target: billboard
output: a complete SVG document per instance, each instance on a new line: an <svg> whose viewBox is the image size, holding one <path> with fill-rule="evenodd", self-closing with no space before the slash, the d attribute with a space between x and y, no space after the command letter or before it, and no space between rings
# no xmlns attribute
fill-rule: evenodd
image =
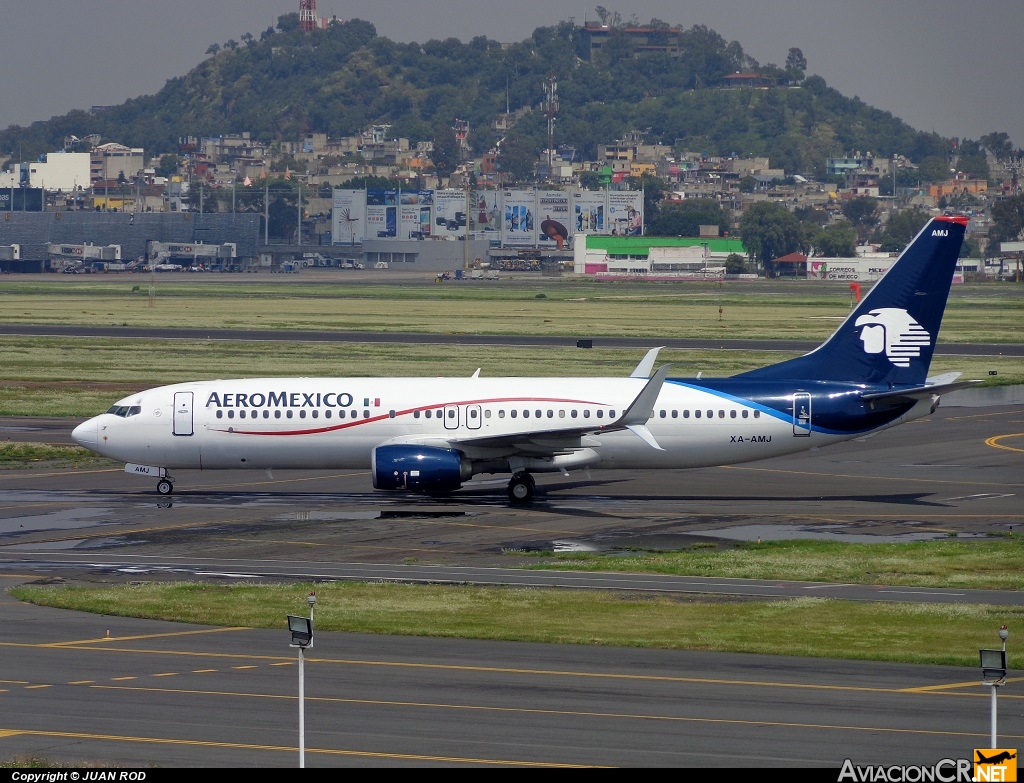
<svg viewBox="0 0 1024 783"><path fill-rule="evenodd" d="M608 205L607 218L609 233L613 235L640 236L643 232L643 193L638 191L607 191Z"/></svg>
<svg viewBox="0 0 1024 783"><path fill-rule="evenodd" d="M392 190L366 190L366 213L367 235L370 238L396 237L398 229L398 189Z"/></svg>
<svg viewBox="0 0 1024 783"><path fill-rule="evenodd" d="M465 216L467 197L465 191L457 189L434 190L433 221L432 229L433 236L456 239L465 238L466 222Z"/></svg>
<svg viewBox="0 0 1024 783"><path fill-rule="evenodd" d="M563 249L568 242L571 232L570 192L557 190L537 191L537 214L540 219L538 227L538 247L546 249Z"/></svg>
<svg viewBox="0 0 1024 783"><path fill-rule="evenodd" d="M475 205L472 210L471 216L475 224L474 229L478 231L489 232L500 232L502 224L502 213L500 205L501 195L499 190L477 191L474 195Z"/></svg>
<svg viewBox="0 0 1024 783"><path fill-rule="evenodd" d="M504 190L503 195L503 219L501 241L503 247L535 247L537 242L536 221L537 195L535 191L513 190Z"/></svg>
<svg viewBox="0 0 1024 783"><path fill-rule="evenodd" d="M364 241L366 234L366 190L343 190L337 189L333 191L332 230L332 244L347 244L351 245L360 244Z"/></svg>
<svg viewBox="0 0 1024 783"><path fill-rule="evenodd" d="M0 212L13 212L18 211L43 212L43 191L39 188L5 188L0 191Z"/></svg>
<svg viewBox="0 0 1024 783"><path fill-rule="evenodd" d="M601 234L605 233L606 191L573 191L573 233Z"/></svg>
<svg viewBox="0 0 1024 783"><path fill-rule="evenodd" d="M399 194L398 227L398 237L402 239L422 239L431 236L431 212L435 193L431 190L402 190Z"/></svg>

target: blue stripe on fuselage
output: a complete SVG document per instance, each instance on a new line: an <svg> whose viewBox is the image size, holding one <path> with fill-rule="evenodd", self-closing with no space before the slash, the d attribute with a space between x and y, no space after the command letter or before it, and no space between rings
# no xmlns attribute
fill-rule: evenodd
<svg viewBox="0 0 1024 783"><path fill-rule="evenodd" d="M791 382L762 381L758 382L741 379L703 379L699 381L669 378L666 383L709 394L731 402L749 407L788 423L793 421L792 409L793 393L806 392L812 396L812 430L823 434L842 435L865 433L890 423L913 407L913 403L879 406L875 410L860 397L865 391L890 391L889 387L874 388L862 385L815 381L809 382L798 387Z"/></svg>

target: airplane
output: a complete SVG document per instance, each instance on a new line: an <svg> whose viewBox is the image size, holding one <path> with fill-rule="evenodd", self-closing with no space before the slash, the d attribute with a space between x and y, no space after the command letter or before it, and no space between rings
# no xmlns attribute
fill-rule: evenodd
<svg viewBox="0 0 1024 783"><path fill-rule="evenodd" d="M734 464L794 453L872 434L935 412L942 394L981 381L957 381L961 373L927 376L968 219L942 215L931 219L827 341L807 355L725 378L670 378L668 364L653 372L659 349L651 349L629 377L482 377L478 369L470 378L257 378L179 383L132 394L75 428L72 434L78 445L126 464L126 473L157 479L158 494L173 493L172 470L265 469L369 469L375 490L447 495L480 474L511 474L506 490L511 503L529 503L535 496L535 473L575 471L592 467L659 470Z"/></svg>
<svg viewBox="0 0 1024 783"><path fill-rule="evenodd" d="M986 758L981 751L976 749L975 751L978 758L977 757L976 763L981 764L998 764L1001 762L1016 758L1017 753L1012 753L1007 751L1003 751L990 758Z"/></svg>

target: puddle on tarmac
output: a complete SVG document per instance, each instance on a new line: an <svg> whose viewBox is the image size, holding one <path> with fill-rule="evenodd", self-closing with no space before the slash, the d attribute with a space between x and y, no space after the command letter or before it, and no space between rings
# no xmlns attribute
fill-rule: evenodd
<svg viewBox="0 0 1024 783"><path fill-rule="evenodd" d="M112 509L66 509L40 515L4 518L0 520L0 535L20 534L30 532L84 528L99 525L105 523L113 512Z"/></svg>
<svg viewBox="0 0 1024 783"><path fill-rule="evenodd" d="M359 511L306 511L294 512L278 516L277 521L300 522L312 522L335 521L409 519L438 519L459 518L478 515L474 513L459 511L387 510L361 510Z"/></svg>

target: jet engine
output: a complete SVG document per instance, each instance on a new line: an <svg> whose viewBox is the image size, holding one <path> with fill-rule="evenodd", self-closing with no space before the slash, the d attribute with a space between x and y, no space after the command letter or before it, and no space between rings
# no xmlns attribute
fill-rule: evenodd
<svg viewBox="0 0 1024 783"><path fill-rule="evenodd" d="M472 463L460 452L453 449L412 444L377 446L372 453L372 480L375 489L392 490L404 490L418 492L445 492L457 489L472 476Z"/></svg>

